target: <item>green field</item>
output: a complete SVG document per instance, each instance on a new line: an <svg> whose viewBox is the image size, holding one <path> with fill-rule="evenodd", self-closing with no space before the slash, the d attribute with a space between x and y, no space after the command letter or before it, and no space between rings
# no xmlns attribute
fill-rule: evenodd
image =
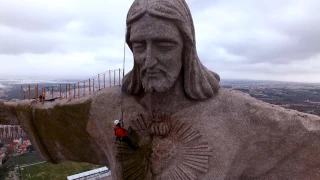
<svg viewBox="0 0 320 180"><path fill-rule="evenodd" d="M22 176L24 180L66 180L68 176L82 172L98 168L102 166L85 163L81 163L69 161L64 161L63 163L57 164L48 163L48 162L36 165L25 167L23 168L22 172Z"/></svg>
<svg viewBox="0 0 320 180"><path fill-rule="evenodd" d="M24 154L19 156L15 156L11 157L11 161L14 165L18 165L31 164L43 161L36 153L27 153L29 154Z"/></svg>

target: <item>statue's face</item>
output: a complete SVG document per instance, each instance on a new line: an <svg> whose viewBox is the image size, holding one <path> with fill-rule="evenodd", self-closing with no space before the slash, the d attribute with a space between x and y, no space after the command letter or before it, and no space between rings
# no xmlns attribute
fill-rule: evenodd
<svg viewBox="0 0 320 180"><path fill-rule="evenodd" d="M130 33L130 41L132 44L134 59L140 70L140 75L143 87L148 92L164 92L171 88L179 76L182 66L182 57L183 43L182 38L178 29L171 21L153 17L146 15L133 24Z"/></svg>

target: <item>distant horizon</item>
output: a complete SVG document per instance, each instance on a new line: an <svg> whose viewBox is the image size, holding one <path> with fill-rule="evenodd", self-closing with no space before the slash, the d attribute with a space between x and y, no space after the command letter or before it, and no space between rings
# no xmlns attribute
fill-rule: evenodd
<svg viewBox="0 0 320 180"><path fill-rule="evenodd" d="M1 81L39 81L37 82L46 81L53 81L52 84L55 81L84 81L96 76L88 76L88 78L84 77L80 78L81 77L75 78L77 77L57 77L51 76L53 77L45 76L23 76L9 77L11 76L2 77L2 75L0 75L0 88L1 86ZM224 81L244 81L263 82L267 82L290 83L309 84L320 84L320 82L305 82L299 81L281 80L263 79L235 78L221 78L220 76L220 83ZM127 74L126 72L125 76Z"/></svg>
<svg viewBox="0 0 320 180"><path fill-rule="evenodd" d="M275 82L292 83L300 83L305 84L303 83L308 84L320 84L320 82L310 82L294 81L278 80L259 79L236 79L229 78L225 79L221 79L221 81L219 82L227 80L230 81L228 80L232 81L236 80L237 81L259 81L264 82L262 81Z"/></svg>

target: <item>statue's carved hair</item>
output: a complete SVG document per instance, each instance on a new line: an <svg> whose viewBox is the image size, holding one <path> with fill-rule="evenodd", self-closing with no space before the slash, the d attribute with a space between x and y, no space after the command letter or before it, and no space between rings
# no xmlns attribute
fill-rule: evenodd
<svg viewBox="0 0 320 180"><path fill-rule="evenodd" d="M187 96L192 99L206 99L211 97L218 91L220 78L218 74L207 69L199 60L196 49L195 32L192 17L189 8L184 0L135 0L128 12L127 19L127 25L126 42L132 51L132 45L130 42L130 32L132 24L147 14L151 16L169 20L173 22L179 30L183 39L184 46L182 58L183 60L183 69L182 69L184 84L184 89ZM123 90L133 94L137 94L142 90L142 86L138 64L134 63L133 69L124 77Z"/></svg>

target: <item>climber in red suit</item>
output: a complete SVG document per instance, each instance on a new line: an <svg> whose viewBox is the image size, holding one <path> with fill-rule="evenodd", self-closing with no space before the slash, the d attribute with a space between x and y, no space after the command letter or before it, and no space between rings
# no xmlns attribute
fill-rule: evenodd
<svg viewBox="0 0 320 180"><path fill-rule="evenodd" d="M132 143L129 137L128 137L130 133L126 129L121 127L120 120L115 120L114 122L115 126L114 128L116 137L121 141L123 141L127 143L132 150L136 151L137 149Z"/></svg>

